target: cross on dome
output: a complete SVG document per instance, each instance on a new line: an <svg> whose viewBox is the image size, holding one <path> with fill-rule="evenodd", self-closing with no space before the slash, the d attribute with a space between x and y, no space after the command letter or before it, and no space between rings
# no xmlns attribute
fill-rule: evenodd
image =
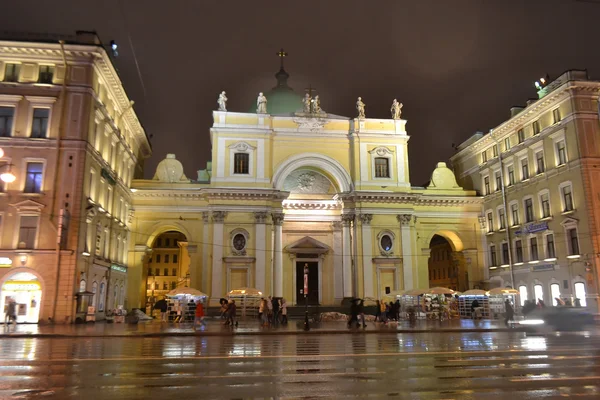
<svg viewBox="0 0 600 400"><path fill-rule="evenodd" d="M282 47L279 52L275 54L280 57L281 66L280 67L283 71L284 67L284 58L289 55L288 54L287 51L286 53Z"/></svg>

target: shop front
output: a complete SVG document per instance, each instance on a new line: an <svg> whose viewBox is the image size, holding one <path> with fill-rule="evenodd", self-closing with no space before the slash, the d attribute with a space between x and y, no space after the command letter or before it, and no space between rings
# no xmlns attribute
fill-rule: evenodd
<svg viewBox="0 0 600 400"><path fill-rule="evenodd" d="M3 316L10 299L12 298L17 304L17 323L38 323L40 315L40 307L42 299L42 284L34 274L27 272L18 272L9 276L2 284L0 288L0 309L3 310Z"/></svg>

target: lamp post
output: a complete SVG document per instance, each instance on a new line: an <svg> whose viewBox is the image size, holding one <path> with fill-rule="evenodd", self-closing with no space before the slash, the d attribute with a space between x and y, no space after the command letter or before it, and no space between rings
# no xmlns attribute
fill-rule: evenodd
<svg viewBox="0 0 600 400"><path fill-rule="evenodd" d="M304 286L303 290L305 302L305 316L304 329L305 331L309 331L310 329L308 315L308 300L307 296L308 292L308 282L309 268L307 263L305 263L304 268Z"/></svg>
<svg viewBox="0 0 600 400"><path fill-rule="evenodd" d="M9 163L5 163L1 165L0 164L0 168L7 167L8 167L8 171L0 174L0 180L7 183L11 183L15 181L16 179L15 175L12 173L11 168L14 165ZM0 158L4 157L4 152L2 148L0 148Z"/></svg>

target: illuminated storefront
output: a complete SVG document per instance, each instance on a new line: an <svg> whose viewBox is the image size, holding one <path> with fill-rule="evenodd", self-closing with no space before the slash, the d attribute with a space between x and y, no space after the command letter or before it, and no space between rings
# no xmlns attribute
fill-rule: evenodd
<svg viewBox="0 0 600 400"><path fill-rule="evenodd" d="M2 285L0 289L0 309L5 310L10 298L14 299L17 304L17 323L39 323L40 306L42 298L42 286L37 277L29 272L19 272L10 276Z"/></svg>

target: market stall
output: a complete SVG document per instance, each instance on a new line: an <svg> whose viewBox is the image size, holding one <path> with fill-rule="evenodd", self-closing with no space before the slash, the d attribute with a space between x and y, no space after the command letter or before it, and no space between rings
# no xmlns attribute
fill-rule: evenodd
<svg viewBox="0 0 600 400"><path fill-rule="evenodd" d="M168 303L168 320L171 322L175 322L194 321L196 308L196 303L201 302L205 307L208 301L208 295L205 294L193 288L184 287L182 288L177 288L172 290L166 295Z"/></svg>
<svg viewBox="0 0 600 400"><path fill-rule="evenodd" d="M517 297L519 293L517 290L510 288L493 288L488 293L489 303L490 317L496 319L500 318L504 315L505 311L505 302L508 298L513 306L515 313L517 312L517 308L519 304Z"/></svg>
<svg viewBox="0 0 600 400"><path fill-rule="evenodd" d="M459 295L459 303L458 301L460 316L462 318L473 318L472 307L473 302L477 300L478 307L474 310L479 318L490 318L490 308L488 292L480 289L472 289L464 292Z"/></svg>
<svg viewBox="0 0 600 400"><path fill-rule="evenodd" d="M425 310L425 306L424 302L423 297L429 289L412 289L401 292L401 304L402 314L403 318L408 318L408 312L411 308L415 310L416 316L418 318L426 318Z"/></svg>
<svg viewBox="0 0 600 400"><path fill-rule="evenodd" d="M242 288L231 290L228 294L229 300L235 300L237 308L237 314L238 318L258 318L258 311L261 299L263 296L262 292L257 289L244 287Z"/></svg>
<svg viewBox="0 0 600 400"><path fill-rule="evenodd" d="M427 290L423 297L424 297L425 311L427 319L441 320L445 319L449 319L453 317L457 317L456 306L454 297L455 291L451 289L442 287L435 287ZM456 312L451 312L453 310Z"/></svg>

